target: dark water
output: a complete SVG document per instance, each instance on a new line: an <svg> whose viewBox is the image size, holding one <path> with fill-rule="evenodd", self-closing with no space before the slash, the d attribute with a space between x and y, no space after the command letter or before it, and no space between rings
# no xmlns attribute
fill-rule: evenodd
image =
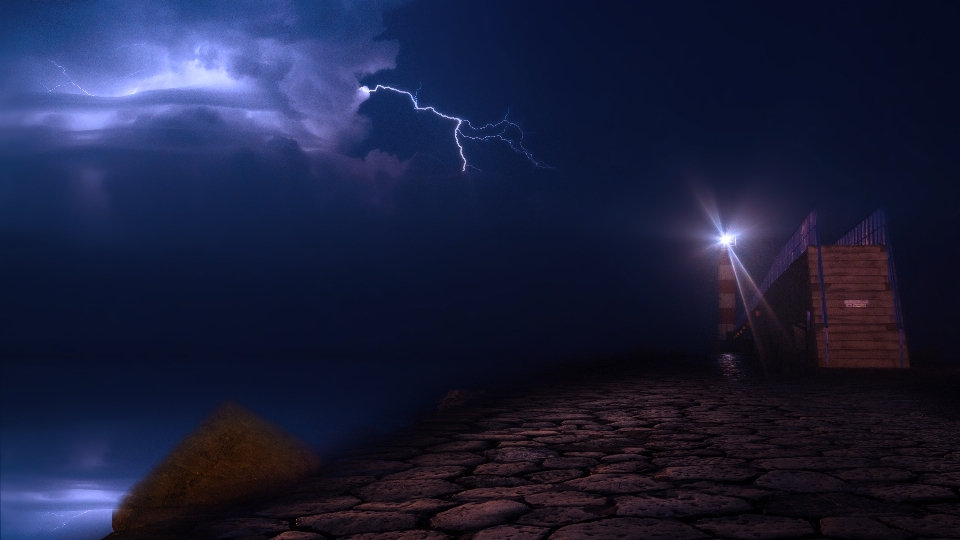
<svg viewBox="0 0 960 540"><path fill-rule="evenodd" d="M585 362L562 366L474 363L418 364L414 363L276 360L253 362L152 361L148 362L3 361L2 372L2 423L0 433L0 535L5 540L65 539L94 540L109 534L111 514L125 492L219 404L230 399L306 440L327 460L370 437L390 432L433 410L437 400L452 388L496 388L515 381L521 385L567 383L593 376L615 376L631 374L637 366L712 379L718 382L763 386L804 385L827 386L842 397L851 385L874 387L882 391L913 397L932 414L960 420L960 376L911 370L817 370L800 373L770 373L749 357L733 353L690 359L663 357L609 364Z"/></svg>
<svg viewBox="0 0 960 540"><path fill-rule="evenodd" d="M426 412L451 388L467 388L491 382L490 373L502 375L516 371L506 366L445 364L423 365L408 363L280 360L244 363L183 361L122 362L28 361L4 361L2 368L2 425L0 429L0 535L4 540L67 539L83 540L101 538L110 532L110 515L125 491L157 463L216 406L230 399L303 438L327 458L365 438L394 430Z"/></svg>

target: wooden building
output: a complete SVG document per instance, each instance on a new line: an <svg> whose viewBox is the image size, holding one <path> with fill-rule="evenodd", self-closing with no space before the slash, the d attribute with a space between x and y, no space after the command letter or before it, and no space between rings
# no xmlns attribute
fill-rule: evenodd
<svg viewBox="0 0 960 540"><path fill-rule="evenodd" d="M882 211L878 211L834 245L818 245L816 236L815 215L811 214L794 236L803 240L788 245L781 254L781 268L773 269L762 289L762 294L752 305L744 326L737 334L742 335L746 329L750 330L758 353L765 364L787 367L860 368L908 368L910 364L897 294L896 275L887 239L885 221Z"/></svg>

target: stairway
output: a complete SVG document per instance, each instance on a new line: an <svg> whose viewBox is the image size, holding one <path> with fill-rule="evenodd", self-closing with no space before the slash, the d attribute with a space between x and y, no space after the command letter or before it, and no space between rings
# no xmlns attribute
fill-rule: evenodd
<svg viewBox="0 0 960 540"><path fill-rule="evenodd" d="M882 245L850 246L820 246L823 262L823 276L829 338L829 351L823 323L823 304L820 293L819 269L817 263L817 246L810 246L808 254L813 323L817 334L817 360L820 367L865 368L890 368L909 367L909 357L896 322L894 296L888 273L887 249Z"/></svg>

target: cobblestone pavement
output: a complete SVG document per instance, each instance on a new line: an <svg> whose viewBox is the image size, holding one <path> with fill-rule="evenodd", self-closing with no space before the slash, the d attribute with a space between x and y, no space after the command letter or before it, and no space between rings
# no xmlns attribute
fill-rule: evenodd
<svg viewBox="0 0 960 540"><path fill-rule="evenodd" d="M195 535L221 539L259 538L281 540L422 540L727 539L830 538L869 539L960 538L960 422L925 412L920 396L894 392L866 384L779 384L683 375L641 375L615 380L562 385L509 394L427 418L360 455L338 461L288 495L244 516L235 515L196 527Z"/></svg>

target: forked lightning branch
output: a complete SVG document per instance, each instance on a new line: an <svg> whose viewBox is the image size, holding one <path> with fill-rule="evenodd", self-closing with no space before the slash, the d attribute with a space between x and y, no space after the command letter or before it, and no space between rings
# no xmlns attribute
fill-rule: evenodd
<svg viewBox="0 0 960 540"><path fill-rule="evenodd" d="M541 161L535 159L532 153L524 147L523 142L524 132L517 123L509 120L506 116L500 121L479 126L475 126L467 119L442 113L432 106L420 107L416 94L407 91L384 85L376 85L373 89L363 85L359 90L363 93L368 95L383 90L405 95L409 98L415 110L428 112L454 123L454 141L457 146L462 165L461 171L465 172L468 167L477 169L468 163L463 144L464 139L484 142L488 141L497 140L504 142L515 152L522 155L535 166L541 168L551 168Z"/></svg>

